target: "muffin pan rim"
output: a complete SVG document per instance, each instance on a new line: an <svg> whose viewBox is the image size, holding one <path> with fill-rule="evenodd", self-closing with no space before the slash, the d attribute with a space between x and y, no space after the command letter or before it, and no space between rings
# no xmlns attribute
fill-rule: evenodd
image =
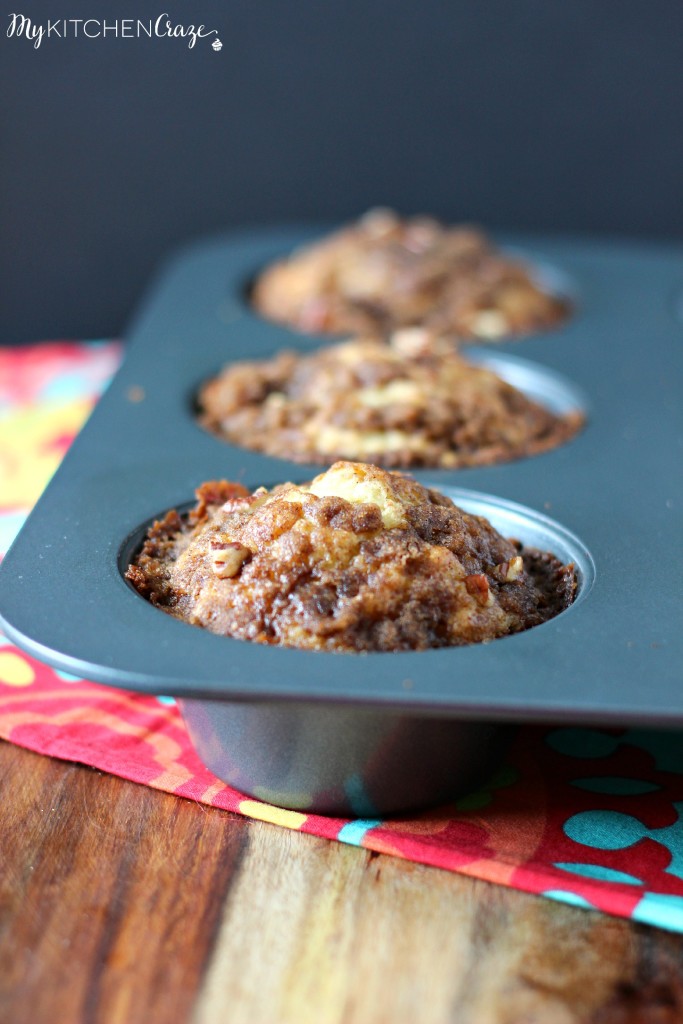
<svg viewBox="0 0 683 1024"><path fill-rule="evenodd" d="M96 503L104 496L112 497L112 488L96 486L98 479L85 473L85 465L101 460L112 435L107 431L107 421L112 422L111 412L115 412L121 422L122 409L132 420L123 431L126 437L137 437L138 445L128 449L110 453L113 466L99 476L125 478L132 482L136 473L144 478L152 472L155 460L150 458L150 437L135 432L138 415L147 403L146 416L150 411L150 403L155 402L162 415L168 412L169 405L158 392L155 381L144 378L145 350L156 335L159 355L170 361L173 354L182 350L172 324L174 313L178 313L178 302L170 298L170 291L176 291L183 280L188 285L188 277L196 277L211 264L215 272L219 262L224 280L235 277L235 270L230 274L225 262L236 261L244 268L243 250L245 244L282 244L282 235L275 238L266 231L250 235L244 234L233 241L213 242L193 249L173 265L133 331L134 342L110 391L99 407L31 518L27 527L7 557L2 573L3 590L2 612L8 633L40 656L57 659L60 666L72 672L76 660L72 651L61 644L61 652L51 638L48 651L38 636L46 619L38 615L39 624L27 622L27 602L26 577L32 575L44 582L56 574L46 570L47 553L41 547L40 530L49 525L50 516L64 515L69 506L68 493L77 485L90 485L89 497ZM398 678L394 690L385 679L380 687L371 685L364 691L344 680L335 680L329 688L311 686L310 676L285 685L273 685L258 679L249 686L238 684L234 678L226 679L221 688L207 682L207 677L190 683L187 679L178 686L169 672L154 674L142 672L126 681L116 668L115 659L108 655L88 674L115 685L134 686L144 692L182 692L188 697L198 695L229 698L253 698L275 700L325 700L335 702L411 708L416 712L446 714L453 717L484 717L500 719L537 718L607 721L664 720L668 717L683 722L683 708L679 705L673 709L665 700L645 700L632 693L619 702L604 685L607 666L603 663L591 684L592 698L583 683L583 692L578 694L566 686L572 675L551 673L546 692L528 685L524 693L516 692L514 685L492 690L490 672L478 692L466 687L446 692L436 690L432 680L415 679L409 691L404 690ZM591 624L586 622L586 608L601 602L605 607L605 588L611 586L619 558L606 565L600 530L593 536L595 523L586 502L579 500L573 508L558 507L553 490L549 485L551 517L578 535L597 561L598 576L591 598L540 627L487 645L404 654L363 655L361 659L375 662L377 658L404 659L421 659L426 675L435 672L439 659L456 651L467 670L476 669L476 661L499 661L492 653L496 647L503 646L515 651L509 672L517 683L524 672L528 675L534 659L543 659L548 653L546 643L530 642L534 635L542 633L558 657L575 656L574 671L579 674L586 669L581 657L580 643L567 643L569 632L590 638ZM231 447L201 431L211 444L197 446L203 450L195 462L197 473L193 480L187 458L176 465L177 476L172 492L168 481L159 480L159 498L133 522L130 517L135 514L122 496L119 519L121 526L116 537L101 538L99 557L106 553L108 560L100 565L100 576L109 578L113 571L140 613L138 629L164 644L171 642L163 630L152 628L150 615L203 637L201 646L207 648L214 643L233 645L240 642L212 636L194 627L185 626L144 604L137 595L130 593L119 575L115 555L128 526L140 524L147 516L164 507L170 507L189 494L192 487L212 475L239 476L246 460L254 460L250 476L267 470L269 480L275 480L277 469L284 479L295 474L300 477L309 470L315 475L321 468L290 463L290 474L282 473L283 462ZM497 466L463 471L429 470L415 471L415 477L423 483L429 477L438 488L450 483L457 487L489 493L540 510L547 503L539 499L537 481L529 477L528 468L531 464L540 471L536 475L554 483L572 473L575 484L581 477L572 465L582 458L589 458L593 441L604 446L605 431L600 432L600 423L590 422L571 444L542 455ZM563 345L583 348L582 330L589 328L595 312L585 291L596 293L594 275L581 277L570 264L567 272L578 281L582 296L581 306L573 318L552 333L552 338L540 335L532 340L529 335L515 341L515 354L523 344L530 349L531 361L559 370L590 394L590 405L600 422L604 410L595 401L595 393L579 375L566 373ZM548 238L549 261L561 265L564 257L570 263L578 258L581 270L591 263L598 272L612 261L626 264L638 258L638 247L606 245L601 253L594 246ZM659 648L665 655L643 652L640 644L650 646L648 636L635 638L632 656L612 665L614 672L620 672L631 663L631 676L656 669L656 664L666 657L667 665L680 657L673 643L665 642ZM219 343L228 346L224 325L216 315L216 309L206 302L207 295L201 295L200 334L206 334L212 351L211 364L215 365ZM276 654L284 667L287 662L293 669L299 658L345 660L356 655L338 655L258 647L242 644L256 650L264 664L264 672L272 672L276 662L266 655ZM268 345L271 351L284 345L308 350L308 343L325 344L330 338L300 336L292 337L288 331L270 324L261 325L261 351L265 351L263 339L266 328L269 335ZM679 266L669 251L649 247L643 250L644 259L659 262L673 273L673 265ZM139 384L147 384L147 398L136 408L125 400L126 389ZM482 347L486 353L505 355L509 342L498 345L487 343ZM169 328L172 344L170 353L164 349L163 326ZM221 473L206 474L204 467L210 462L217 466L222 462ZM239 330L253 330L254 318L250 317L240 324ZM670 317L669 322L679 341L679 326ZM74 533L69 525L67 544L74 544ZM572 630L559 629L563 620L572 623ZM524 491L530 481L534 493L525 498ZM544 360L541 351L543 344L548 346L548 360ZM497 476L501 480L502 490L491 482ZM182 357L176 370L185 373ZM189 645L195 653L199 649L195 640ZM676 375L680 377L680 359L675 366ZM94 580L98 577L91 573L84 585ZM577 364L580 371L586 364L580 358ZM195 381L201 374L198 369L193 372ZM19 572L19 568L32 569L31 573ZM59 635L59 629L53 629L50 636ZM672 500L675 508L678 492ZM305 230L309 236L313 229Z"/></svg>

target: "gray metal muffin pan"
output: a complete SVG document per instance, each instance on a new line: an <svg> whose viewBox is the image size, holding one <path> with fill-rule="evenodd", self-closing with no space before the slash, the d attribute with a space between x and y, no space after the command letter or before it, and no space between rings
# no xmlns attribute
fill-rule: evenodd
<svg viewBox="0 0 683 1024"><path fill-rule="evenodd" d="M224 779L258 798L305 810L366 816L422 806L470 787L504 750L505 723L529 721L676 726L683 725L683 328L675 303L683 281L683 252L681 248L518 236L500 240L527 253L551 279L566 282L576 302L574 317L552 333L469 350L528 392L560 412L578 405L587 411L588 423L575 440L551 452L497 466L457 471L416 471L414 476L445 491L468 510L487 515L502 532L576 562L580 581L579 600L566 612L540 627L483 645L408 653L334 654L268 647L216 636L173 619L144 602L124 581L122 573L150 521L169 508L187 504L199 482L224 476L253 486L305 480L321 471L230 446L204 432L194 421L193 401L198 385L230 360L266 356L282 346L307 350L330 341L298 334L255 317L245 298L248 281L258 268L321 230L282 229L251 232L197 244L168 265L130 331L124 363L10 550L0 571L0 617L8 637L34 655L70 673L144 693L177 695L198 752L207 765Z"/></svg>

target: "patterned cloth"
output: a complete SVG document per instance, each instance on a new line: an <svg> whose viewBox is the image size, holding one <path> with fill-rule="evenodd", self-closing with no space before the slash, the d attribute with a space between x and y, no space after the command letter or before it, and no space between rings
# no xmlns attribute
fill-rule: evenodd
<svg viewBox="0 0 683 1024"><path fill-rule="evenodd" d="M409 819L350 821L282 810L248 798L213 777L197 759L173 700L135 695L67 676L34 660L0 637L0 736L33 751L93 766L139 783L276 824L439 867L674 930L683 932L683 744L680 734L631 729L521 728L503 769L481 790L452 804ZM0 352L0 550L7 547L119 360L120 348L114 343L51 344Z"/></svg>

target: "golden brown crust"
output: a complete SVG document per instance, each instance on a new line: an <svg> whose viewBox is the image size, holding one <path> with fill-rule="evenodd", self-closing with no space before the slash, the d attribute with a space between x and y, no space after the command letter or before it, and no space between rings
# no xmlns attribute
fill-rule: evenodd
<svg viewBox="0 0 683 1024"><path fill-rule="evenodd" d="M391 210L373 210L356 222L264 269L251 291L253 304L263 316L310 333L387 333L402 326L420 325L462 339L498 340L554 328L568 316L567 302L541 289L524 263L498 250L482 231L466 226L445 226L430 217L401 218Z"/></svg>
<svg viewBox="0 0 683 1024"><path fill-rule="evenodd" d="M328 464L337 459L356 459L384 466L405 468L415 466L452 468L489 464L544 452L570 439L583 424L580 412L559 417L530 399L489 370L469 363L448 345L416 328L395 333L387 345L372 337L341 343L307 355L283 351L269 360L232 364L200 391L201 424L231 443L296 461Z"/></svg>
<svg viewBox="0 0 683 1024"><path fill-rule="evenodd" d="M360 464L339 463L307 485L284 484L270 491L231 495L226 504L201 502L185 521L173 511L153 527L127 578L144 597L170 614L216 633L264 643L331 651L395 651L470 644L521 631L555 616L572 602L576 585L573 566L564 566L550 554L526 550L499 535L485 519L464 513L447 498L399 474Z"/></svg>

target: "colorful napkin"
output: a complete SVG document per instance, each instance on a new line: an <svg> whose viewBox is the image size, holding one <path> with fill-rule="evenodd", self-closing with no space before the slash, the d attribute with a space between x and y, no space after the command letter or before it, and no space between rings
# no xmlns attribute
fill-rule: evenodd
<svg viewBox="0 0 683 1024"><path fill-rule="evenodd" d="M466 874L584 907L588 907L683 932L683 736L638 729L522 728L504 766L484 788L452 804L409 819L344 820L282 810L246 797L212 776L196 757L173 699L136 695L73 678L37 662L0 637L0 736L33 751L81 763L174 794L298 830ZM121 348L114 343L52 344L0 351L0 550L5 550L119 361Z"/></svg>

